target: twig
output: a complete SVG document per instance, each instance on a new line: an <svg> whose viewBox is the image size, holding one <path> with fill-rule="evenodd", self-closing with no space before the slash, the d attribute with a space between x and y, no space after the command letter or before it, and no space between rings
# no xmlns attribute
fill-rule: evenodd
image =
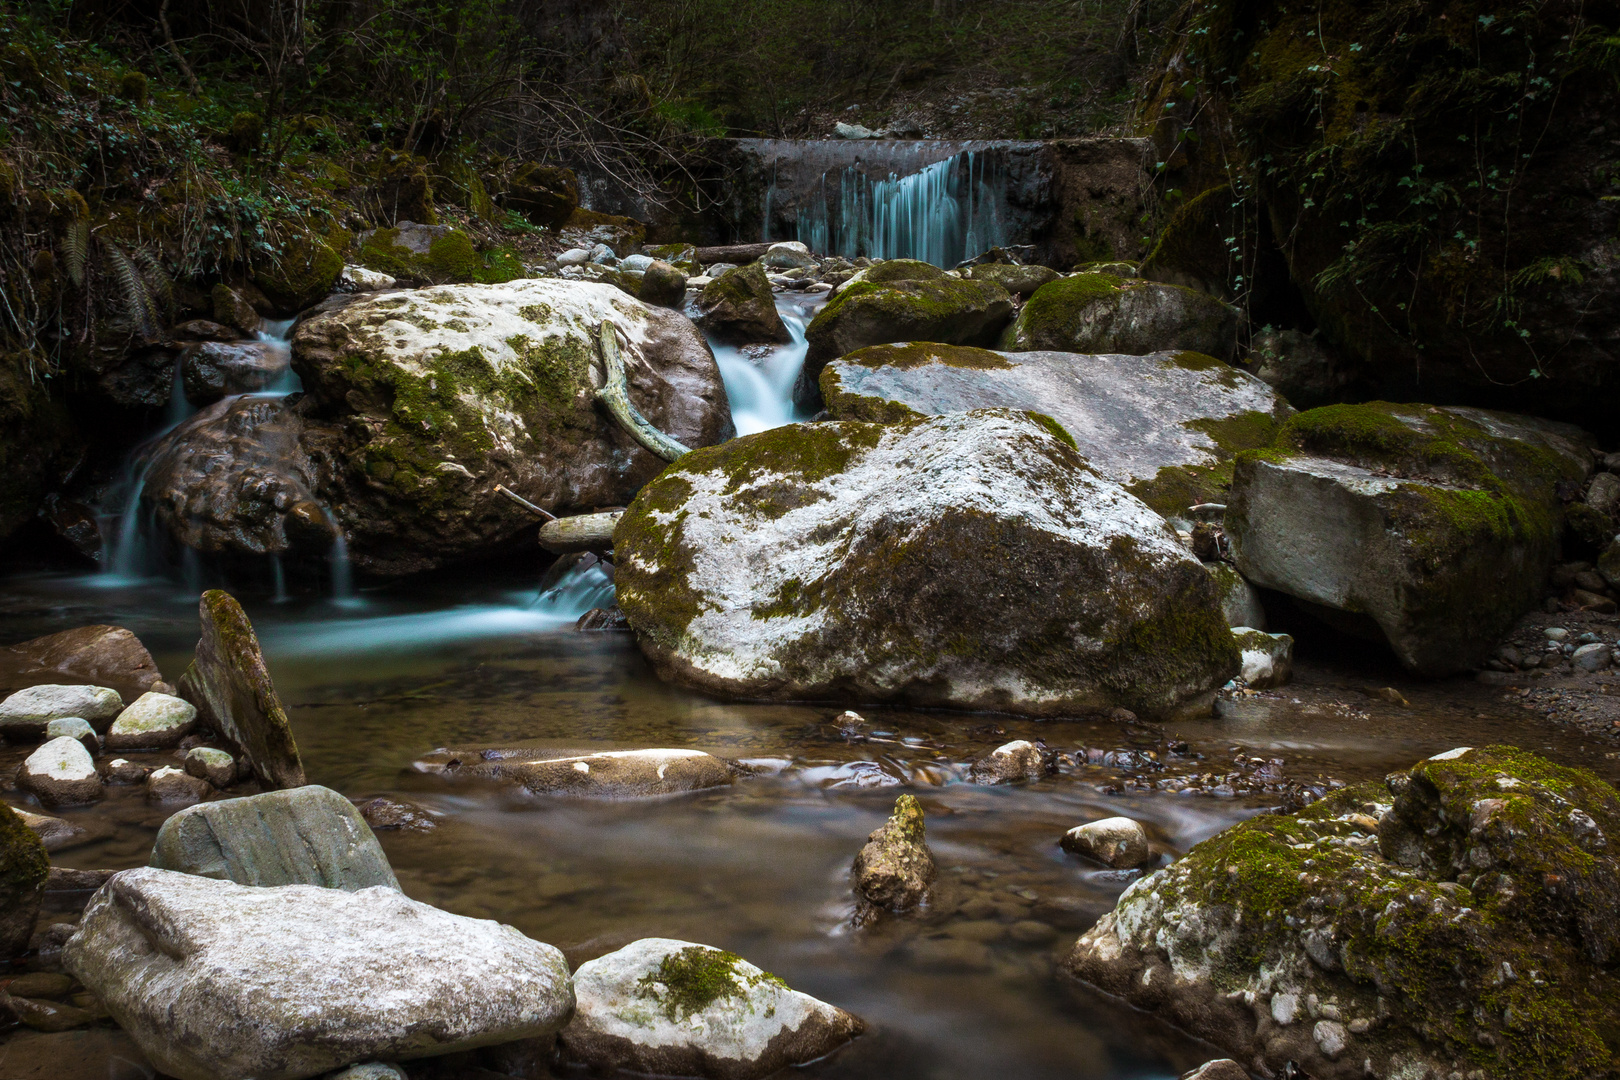
<svg viewBox="0 0 1620 1080"><path fill-rule="evenodd" d="M530 513L549 521L557 520L556 516L523 498L504 486L497 484L494 489L498 493L504 495Z"/></svg>

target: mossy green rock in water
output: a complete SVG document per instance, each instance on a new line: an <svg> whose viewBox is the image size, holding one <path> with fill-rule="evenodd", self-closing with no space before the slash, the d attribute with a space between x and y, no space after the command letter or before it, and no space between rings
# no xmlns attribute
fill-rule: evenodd
<svg viewBox="0 0 1620 1080"><path fill-rule="evenodd" d="M1584 770L1565 768L1511 747L1451 750L1379 782L1349 787L1292 816L1259 816L1204 841L1175 864L1132 885L1110 912L1079 940L1064 965L1071 974L1204 1038L1257 1070L1281 1074L1290 1060L1315 1080L1358 1080L1363 1077L1487 1077L1491 1080L1584 1080L1613 1076L1620 1063L1620 867L1613 839L1620 834L1620 799L1614 789Z"/></svg>
<svg viewBox="0 0 1620 1080"><path fill-rule="evenodd" d="M1298 414L1283 426L1274 449L1247 452L1237 456L1225 526L1236 568L1253 584L1291 594L1349 632L1385 637L1402 664L1431 677L1452 674L1479 663L1520 616L1540 601L1563 527L1558 482L1583 480L1591 468L1590 438L1571 426L1479 410L1378 403L1326 407Z"/></svg>
<svg viewBox="0 0 1620 1080"><path fill-rule="evenodd" d="M998 347L1009 351L1049 350L1066 352L1143 354L1161 351L1194 351L1230 361L1236 349L1239 311L1212 296L1179 286L1096 273L1081 273L1046 284L1034 293L1001 337Z"/></svg>
<svg viewBox="0 0 1620 1080"><path fill-rule="evenodd" d="M304 234L285 244L277 254L269 259L267 265L255 269L252 280L278 308L289 315L297 313L321 300L330 293L342 270L343 261L323 239L310 234Z"/></svg>
<svg viewBox="0 0 1620 1080"><path fill-rule="evenodd" d="M1239 451L1269 446L1280 423L1293 413L1288 404L1260 379L1204 354L1088 355L1057 352L1005 352L921 342L867 347L827 364L821 375L821 395L834 419L886 421L979 408L1017 408L1049 416L1065 431L1094 470L1125 487L1161 514L1179 513L1197 502L1224 502L1233 458Z"/></svg>
<svg viewBox="0 0 1620 1080"><path fill-rule="evenodd" d="M609 320L624 332L630 399L655 426L689 447L711 445L733 435L728 401L712 353L692 323L678 312L647 306L606 284L526 279L502 285L463 285L370 296L302 321L293 338L293 363L307 390L305 444L320 451L327 470L321 490L348 538L351 558L365 570L388 574L407 573L487 552L533 545L533 519L493 490L500 484L555 512L624 504L666 464L638 443L596 404L591 373L599 327Z"/></svg>
<svg viewBox="0 0 1620 1080"><path fill-rule="evenodd" d="M868 345L912 341L989 346L1014 313L1011 296L1002 286L990 281L973 281L950 277L934 267L904 259L867 268L860 280L853 280L840 287L833 299L819 311L806 329L807 355L794 396L801 406L808 407L819 401L817 381L826 362Z"/></svg>
<svg viewBox="0 0 1620 1080"><path fill-rule="evenodd" d="M0 961L22 953L27 947L42 900L49 867L48 860L41 840L11 807L0 803Z"/></svg>
<svg viewBox="0 0 1620 1080"><path fill-rule="evenodd" d="M1024 412L982 409L886 425L851 422L790 425L689 454L669 467L639 494L615 531L617 597L645 652L666 679L723 696L755 699L879 701L1045 715L1118 707L1162 717L1208 707L1214 689L1238 671L1238 658L1213 581L1153 510L1091 469L1052 420Z"/></svg>

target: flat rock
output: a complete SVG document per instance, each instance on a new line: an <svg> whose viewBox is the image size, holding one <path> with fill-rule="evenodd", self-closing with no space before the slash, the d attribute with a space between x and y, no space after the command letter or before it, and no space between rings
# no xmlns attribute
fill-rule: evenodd
<svg viewBox="0 0 1620 1080"><path fill-rule="evenodd" d="M67 806L88 804L101 798L104 793L102 780L89 753L78 739L67 737L60 737L43 744L28 757L18 769L16 782L20 788L34 795L47 806Z"/></svg>
<svg viewBox="0 0 1620 1080"><path fill-rule="evenodd" d="M64 631L23 642L0 651L0 676L9 684L30 672L55 672L98 685L111 686L130 698L152 689L160 689L161 673L149 652L133 632L118 626L99 624ZM31 683L43 682L43 678L32 678Z"/></svg>
<svg viewBox="0 0 1620 1080"><path fill-rule="evenodd" d="M865 1028L861 1019L786 986L781 980L732 954L697 943L650 937L580 966L574 980L578 1011L559 1039L566 1057L597 1070L729 1080L756 1080L786 1067L815 1061L850 1041Z"/></svg>
<svg viewBox="0 0 1620 1080"><path fill-rule="evenodd" d="M1006 410L982 410L885 425L849 422L789 425L684 456L640 493L615 530L617 598L643 649L662 677L715 695L749 699L890 702L1047 715L1116 706L1158 716L1207 709L1214 689L1238 671L1238 658L1211 579L1156 513L1093 470L1047 421Z"/></svg>
<svg viewBox="0 0 1620 1080"><path fill-rule="evenodd" d="M1151 853L1148 836L1140 823L1128 817L1117 816L1086 823L1069 830L1062 839L1061 846L1065 851L1089 857L1116 869L1134 869L1150 861Z"/></svg>
<svg viewBox="0 0 1620 1080"><path fill-rule="evenodd" d="M47 852L58 850L73 845L90 836L89 831L65 819L53 816L36 814L21 808L10 808L39 839Z"/></svg>
<svg viewBox="0 0 1620 1080"><path fill-rule="evenodd" d="M927 902L931 885L936 875L935 862L926 842L926 827L923 811L914 796L902 795L897 800L891 817L883 826L871 833L866 843L857 855L852 868L853 886L857 899L856 923L862 924L872 921L880 911L902 913L918 908Z"/></svg>
<svg viewBox="0 0 1620 1080"><path fill-rule="evenodd" d="M76 717L104 727L123 709L123 699L117 691L109 688L82 685L42 684L15 692L0 702L0 734L14 742L41 738L51 720Z"/></svg>
<svg viewBox="0 0 1620 1080"><path fill-rule="evenodd" d="M149 691L124 709L107 730L106 745L109 750L154 749L174 746L194 729L199 710L188 701L172 695Z"/></svg>
<svg viewBox="0 0 1620 1080"><path fill-rule="evenodd" d="M49 871L48 860L41 840L18 812L0 803L0 960L8 960L27 948L41 904Z"/></svg>
<svg viewBox="0 0 1620 1080"><path fill-rule="evenodd" d="M143 867L116 875L93 899L64 952L64 966L97 996L160 1071L183 1080L301 1080L362 1060L405 1060L552 1034L566 1022L574 1003L566 961L559 951L492 921L459 917L409 899L393 888L377 887L353 892L302 885L262 888Z"/></svg>
<svg viewBox="0 0 1620 1080"><path fill-rule="evenodd" d="M198 605L202 632L193 663L182 678L179 692L196 707L200 720L234 746L238 756L270 788L293 788L305 784L303 768L287 717L268 672L253 628L237 600L219 589L204 592Z"/></svg>
<svg viewBox="0 0 1620 1080"><path fill-rule="evenodd" d="M577 754L564 751L477 747L436 751L412 763L418 771L447 776L498 778L516 781L536 794L554 794L593 798L626 798L666 795L726 785L733 779L725 762L701 751L682 749L648 749Z"/></svg>
<svg viewBox="0 0 1620 1080"><path fill-rule="evenodd" d="M1217 496L1229 474L1224 468L1239 451L1268 446L1293 409L1267 385L1253 376L1205 354L1161 351L1137 355L1036 351L1010 352L917 342L864 348L830 362L821 374L821 394L835 419L887 421L983 408L1014 408L1049 415L1063 427L1092 468L1166 515Z"/></svg>
<svg viewBox="0 0 1620 1080"><path fill-rule="evenodd" d="M165 821L156 838L149 863L153 867L253 886L311 885L353 891L378 886L398 889L398 881L372 831L353 804L334 791L316 784L293 789L205 803L182 810Z"/></svg>

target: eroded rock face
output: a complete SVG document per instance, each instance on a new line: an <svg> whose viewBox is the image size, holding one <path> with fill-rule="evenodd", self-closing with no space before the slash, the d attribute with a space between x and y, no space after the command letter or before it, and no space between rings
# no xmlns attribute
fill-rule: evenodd
<svg viewBox="0 0 1620 1080"><path fill-rule="evenodd" d="M1229 361L1234 356L1240 315L1237 310L1208 294L1180 286L1097 273L1082 273L1043 286L1035 292L1000 339L999 348L1010 351L1048 350L1079 353L1145 354L1160 351L1193 351Z"/></svg>
<svg viewBox="0 0 1620 1080"><path fill-rule="evenodd" d="M754 263L727 271L704 287L697 301L698 325L721 341L734 344L787 343L792 337L776 309L772 287L761 264Z"/></svg>
<svg viewBox="0 0 1620 1080"><path fill-rule="evenodd" d="M257 1080L302 1080L357 1061L417 1058L554 1033L574 1007L567 965L560 951L492 921L458 917L409 899L394 888L376 887L353 892L305 885L259 888L143 867L117 874L93 898L63 956L65 967L96 994L161 1072L185 1080L253 1077Z"/></svg>
<svg viewBox="0 0 1620 1080"><path fill-rule="evenodd" d="M559 1039L566 1056L604 1072L620 1070L653 1075L713 1078L717 1080L756 1080L784 1068L822 1058L860 1034L865 1024L856 1016L787 987L780 979L732 954L708 946L672 939L648 938L581 965L573 977L578 1011Z"/></svg>
<svg viewBox="0 0 1620 1080"><path fill-rule="evenodd" d="M501 285L449 286L365 297L303 320L293 337L294 365L306 386L311 428L304 442L326 465L321 494L337 515L357 567L383 574L407 573L531 540L532 518L492 490L499 483L556 512L623 504L666 463L643 448L595 403L591 371L599 325L610 319L629 337L625 357L633 403L655 426L689 447L710 445L732 436L729 407L717 366L700 333L682 314L643 304L609 285L553 280L520 280Z"/></svg>
<svg viewBox="0 0 1620 1080"><path fill-rule="evenodd" d="M853 863L853 885L857 900L855 920L858 925L874 921L880 912L905 913L926 903L936 872L935 862L926 842L926 827L923 811L914 796L902 795L897 800L891 817L883 826L872 832Z"/></svg>
<svg viewBox="0 0 1620 1080"><path fill-rule="evenodd" d="M1238 457L1224 526L1235 566L1248 581L1307 601L1350 628L1381 633L1405 667L1422 674L1441 677L1480 663L1520 616L1539 602L1557 550L1563 513L1557 493L1559 482L1584 480L1591 468L1590 437L1570 426L1480 410L1379 403L1326 407L1296 415L1283 426L1276 448Z"/></svg>
<svg viewBox="0 0 1620 1080"><path fill-rule="evenodd" d="M916 342L865 348L830 362L821 374L822 397L834 418L885 421L981 408L1022 408L1050 416L1063 426L1092 467L1166 515L1218 496L1230 476L1230 461L1237 452L1270 445L1279 425L1293 413L1287 402L1253 376L1204 354L1159 351L1146 355L1086 355L1064 352L996 352L983 349Z"/></svg>
<svg viewBox="0 0 1620 1080"><path fill-rule="evenodd" d="M1212 580L1156 514L1120 488L1095 474L1048 422L1018 412L986 410L893 424L830 423L787 426L685 456L642 491L615 531L617 597L644 650L664 678L723 696L776 699L892 701L1042 715L1116 706L1159 716L1206 706L1214 689L1237 671L1237 657Z"/></svg>
<svg viewBox="0 0 1620 1080"><path fill-rule="evenodd" d="M1620 871L1611 839L1620 827L1620 796L1597 778L1508 747L1449 751L1378 783L1350 787L1292 816L1258 816L1203 842L1177 863L1132 885L1109 914L1079 940L1065 963L1070 973L1207 1039L1236 1058L1280 1073L1289 1059L1319 1080L1383 1076L1442 1076L1478 1070L1500 1080L1602 1076L1615 1067L1615 1052L1602 1038L1620 1019L1620 990L1613 968L1620 951Z"/></svg>

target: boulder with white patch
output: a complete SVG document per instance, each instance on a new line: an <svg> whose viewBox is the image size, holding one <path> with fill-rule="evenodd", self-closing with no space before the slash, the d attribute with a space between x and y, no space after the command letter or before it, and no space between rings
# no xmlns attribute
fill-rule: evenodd
<svg viewBox="0 0 1620 1080"><path fill-rule="evenodd" d="M550 794L592 798L632 798L675 794L726 785L732 782L732 774L725 762L699 750L660 748L586 753L528 748L468 747L437 750L413 762L415 770L448 778L467 777L515 781L536 794Z"/></svg>
<svg viewBox="0 0 1620 1080"><path fill-rule="evenodd" d="M969 769L969 777L973 782L983 784L997 784L1036 779L1054 770L1053 756L1028 740L1016 740L997 747L988 754L973 762Z"/></svg>
<svg viewBox="0 0 1620 1080"><path fill-rule="evenodd" d="M1235 626L1232 631L1242 653L1242 667L1240 676L1250 689L1268 689L1282 686L1291 680L1293 672L1293 638L1286 634L1273 634L1246 626Z"/></svg>
<svg viewBox="0 0 1620 1080"><path fill-rule="evenodd" d="M45 743L27 757L17 770L17 787L34 795L46 806L66 806L87 804L100 799L104 793L103 784L90 753L77 738L62 736Z"/></svg>
<svg viewBox="0 0 1620 1080"><path fill-rule="evenodd" d="M383 886L352 892L306 885L260 888L143 867L115 875L93 898L63 954L64 967L94 993L161 1072L185 1080L303 1080L360 1061L414 1059L553 1034L567 1021L574 1004L567 964L561 952L496 922L451 915Z"/></svg>
<svg viewBox="0 0 1620 1080"><path fill-rule="evenodd" d="M731 1080L757 1080L786 1067L816 1061L844 1045L865 1030L860 1018L788 987L781 979L730 953L704 945L672 939L647 938L580 966L573 979L578 1011L559 1039L565 1057L600 1071Z"/></svg>
<svg viewBox="0 0 1620 1080"><path fill-rule="evenodd" d="M1066 851L1092 858L1116 869L1133 869L1147 863L1151 857L1151 848L1146 832L1140 823L1128 817L1117 816L1086 823L1069 830L1060 842L1060 846Z"/></svg>
<svg viewBox="0 0 1620 1080"><path fill-rule="evenodd" d="M176 696L149 691L122 711L107 731L106 745L109 750L154 749L176 745L192 730L197 721L198 711L193 704Z"/></svg>
<svg viewBox="0 0 1620 1080"><path fill-rule="evenodd" d="M1240 451L1268 446L1293 409L1270 387L1250 374L1205 354L1163 351L1137 355L1036 351L1012 352L920 342L863 347L829 363L820 375L821 395L834 419L890 421L981 408L1021 408L1053 417L1075 441L1076 447L1097 472L1120 484L1161 513L1178 512L1192 504L1221 498L1231 459Z"/></svg>
<svg viewBox="0 0 1620 1080"><path fill-rule="evenodd" d="M1197 845L1183 858L1127 888L1115 908L1079 939L1063 965L1070 974L1208 1041L1262 1075L1285 1075L1288 1062L1315 1080L1484 1075L1496 1080L1570 1080L1607 1075L1618 1063L1607 1034L1620 1024L1620 865L1612 839L1620 829L1620 792L1596 777L1509 747L1450 750L1386 778L1341 789L1298 813L1255 816Z"/></svg>
<svg viewBox="0 0 1620 1080"><path fill-rule="evenodd" d="M1238 657L1212 580L1155 512L1091 469L1050 421L1019 412L983 410L885 425L849 422L791 425L688 454L645 488L615 529L617 597L645 652L664 678L726 697L896 702L1046 715L1117 706L1160 717L1208 708L1214 688L1238 672Z"/></svg>
<svg viewBox="0 0 1620 1080"><path fill-rule="evenodd" d="M719 370L703 337L683 314L641 303L608 284L524 278L501 285L460 285L365 296L304 319L293 336L293 365L308 392L299 409L307 418L302 444L330 465L320 489L346 536L355 565L373 573L404 574L520 543L533 519L494 490L498 483L555 512L623 504L665 465L595 403L593 376L600 325L611 321L623 332L630 399L654 426L690 448L728 439L734 430Z"/></svg>
<svg viewBox="0 0 1620 1080"><path fill-rule="evenodd" d="M115 690L103 687L76 685L47 684L35 686L13 693L0 702L0 736L15 741L41 738L51 720L77 717L104 728L123 708L122 696Z"/></svg>

